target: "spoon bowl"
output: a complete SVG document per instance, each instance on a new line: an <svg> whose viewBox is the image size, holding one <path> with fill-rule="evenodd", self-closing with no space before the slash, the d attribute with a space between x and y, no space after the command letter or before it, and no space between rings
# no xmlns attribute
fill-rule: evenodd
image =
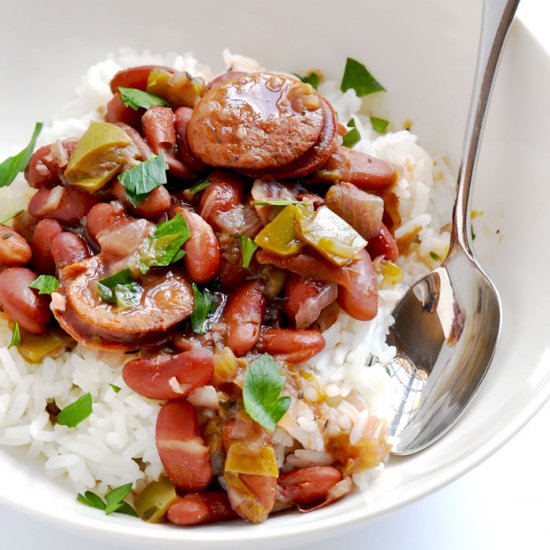
<svg viewBox="0 0 550 550"><path fill-rule="evenodd" d="M470 194L484 121L498 63L508 29L513 19L519 0L485 0L484 5L477 67L464 141L461 167L459 171L456 200L454 205L449 253L441 265L412 286L395 308L393 314L395 320L387 341L397 349L396 357L387 367L392 383L390 434L397 439L391 452L398 455L413 454L427 447L446 433L460 416L477 391L488 370L493 357L501 326L501 305L498 293L491 281L478 264L471 249L469 216Z"/></svg>
<svg viewBox="0 0 550 550"><path fill-rule="evenodd" d="M390 433L399 438L393 450L394 454L409 454L420 451L443 435L459 417L483 380L493 357L501 326L501 308L499 296L493 284L473 259L457 246L449 255L443 264L416 283L394 309L395 322L391 329L388 341L398 349L397 357L387 366L392 382L392 417Z"/></svg>

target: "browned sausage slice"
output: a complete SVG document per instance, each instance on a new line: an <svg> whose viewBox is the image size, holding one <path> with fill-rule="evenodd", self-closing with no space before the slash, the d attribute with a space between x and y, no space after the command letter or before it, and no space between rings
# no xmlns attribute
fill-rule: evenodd
<svg viewBox="0 0 550 550"><path fill-rule="evenodd" d="M110 304L101 300L97 292L97 281L105 276L103 262L100 256L95 256L67 267L60 272L66 301L60 309L54 309L54 314L62 327L77 340L89 346L105 349L135 349L164 341L167 337L167 331L178 323L189 317L193 309L193 292L190 284L183 275L170 269L154 270L148 273L140 283L144 290L139 303L136 307L119 311Z"/></svg>
<svg viewBox="0 0 550 550"><path fill-rule="evenodd" d="M301 156L317 142L324 123L323 111L321 98L310 85L285 75L268 73L250 73L224 82L208 91L196 106L188 127L188 142L194 154L205 163L214 166L234 168L240 170L260 170L285 165Z"/></svg>

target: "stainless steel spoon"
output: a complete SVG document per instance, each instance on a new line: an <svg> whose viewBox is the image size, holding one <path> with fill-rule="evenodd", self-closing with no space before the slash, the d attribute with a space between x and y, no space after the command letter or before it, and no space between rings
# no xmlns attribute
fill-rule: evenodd
<svg viewBox="0 0 550 550"><path fill-rule="evenodd" d="M471 249L468 218L471 186L487 107L499 58L508 29L513 19L519 0L485 0L484 5L477 67L463 146L462 160L458 178L457 194L453 212L451 242L448 255L440 266L411 287L394 310L395 323L390 330L388 342L397 347L397 358L386 367L393 382L392 415L390 422L390 434L399 438L392 451L396 455L412 454L425 448L444 435L459 417L478 389L492 360L501 325L501 308L499 296L491 281L479 266Z"/></svg>

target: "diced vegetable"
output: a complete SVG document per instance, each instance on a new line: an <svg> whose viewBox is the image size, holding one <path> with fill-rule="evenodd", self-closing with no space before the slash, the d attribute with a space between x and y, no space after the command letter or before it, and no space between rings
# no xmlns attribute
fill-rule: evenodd
<svg viewBox="0 0 550 550"><path fill-rule="evenodd" d="M384 203L383 199L377 196L366 192L350 184L331 185L325 197L325 205L347 222L365 239L368 240L378 235L384 212Z"/></svg>
<svg viewBox="0 0 550 550"><path fill-rule="evenodd" d="M162 522L171 504L178 498L175 487L168 478L162 478L158 481L154 481L148 484L134 499L135 508L140 518L147 522L154 523Z"/></svg>
<svg viewBox="0 0 550 550"><path fill-rule="evenodd" d="M25 331L21 331L21 341L18 346L18 350L21 356L29 363L40 363L47 357L55 357L67 349L73 347L75 343L73 339L63 332L50 332L45 335L37 335L29 333Z"/></svg>
<svg viewBox="0 0 550 550"><path fill-rule="evenodd" d="M380 263L380 268L384 278L384 283L393 285L398 283L402 281L404 277L404 273L401 267L390 261L382 260Z"/></svg>
<svg viewBox="0 0 550 550"><path fill-rule="evenodd" d="M232 382L237 375L238 365L238 361L237 359L229 347L224 347L222 350L218 351L214 354L214 371L213 382L216 386L225 382Z"/></svg>
<svg viewBox="0 0 550 550"><path fill-rule="evenodd" d="M355 229L326 206L322 206L314 213L299 212L296 218L296 235L304 242L310 245L334 264L342 266L350 262L367 243Z"/></svg>
<svg viewBox="0 0 550 550"><path fill-rule="evenodd" d="M186 72L177 72L173 73L160 68L158 69L153 69L149 75L147 83L147 92L166 100L175 107L185 106L188 107L194 107L204 92L204 82L199 78L194 78Z"/></svg>
<svg viewBox="0 0 550 550"><path fill-rule="evenodd" d="M313 212L310 206L287 205L276 217L276 218L262 229L255 239L256 244L265 250L269 251L282 256L288 256L296 254L304 247L304 243L298 239L295 231L296 219L297 214L302 211L307 212Z"/></svg>
<svg viewBox="0 0 550 550"><path fill-rule="evenodd" d="M242 474L257 475L272 477L278 477L279 473L274 450L272 446L256 442L242 441L237 440L231 443L227 452L224 471Z"/></svg>
<svg viewBox="0 0 550 550"><path fill-rule="evenodd" d="M81 188L89 192L94 192L102 188L116 175L129 166L135 163L135 159L138 155L138 151L128 134L116 125L104 122L97 122L93 121L78 143L68 162L65 175L71 185Z"/></svg>

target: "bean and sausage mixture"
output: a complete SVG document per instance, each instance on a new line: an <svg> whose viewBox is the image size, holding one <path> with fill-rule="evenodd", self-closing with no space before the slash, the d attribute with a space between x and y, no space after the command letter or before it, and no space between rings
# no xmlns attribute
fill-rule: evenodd
<svg viewBox="0 0 550 550"><path fill-rule="evenodd" d="M135 507L143 519L186 525L214 522L237 516L258 524L270 513L295 506L310 510L331 502L351 491L350 475L380 463L389 453L384 424L372 418L362 439L352 446L347 435L325 442L334 464L279 472L271 436L293 398L301 399L297 378L303 375L297 364L314 358L325 346L322 332L334 322L340 310L359 320L370 320L377 314L377 292L372 258L393 262L399 254L392 232L399 222L385 200L397 178L393 166L342 145L347 130L337 121L332 106L309 84L286 74L227 72L206 85L202 80L161 66L140 66L120 71L110 82L114 96L105 107L103 122L92 122L81 139L67 139L36 149L24 171L28 184L37 190L26 210L15 217L12 227L0 224L0 307L20 335L20 352L34 363L75 341L89 347L126 352L131 360L123 366L123 381L141 396L165 402L157 419L156 442L166 475L135 496ZM185 399L193 391L203 405Z"/></svg>

